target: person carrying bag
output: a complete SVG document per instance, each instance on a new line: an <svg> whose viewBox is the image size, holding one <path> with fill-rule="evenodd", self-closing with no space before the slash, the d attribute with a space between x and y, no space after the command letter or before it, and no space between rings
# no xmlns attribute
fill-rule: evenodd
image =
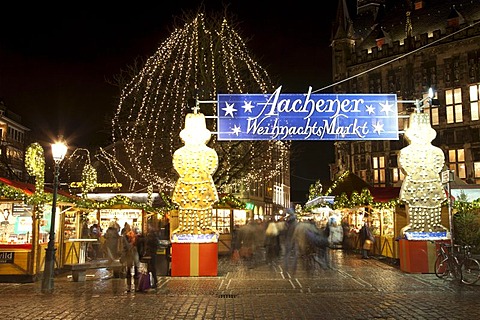
<svg viewBox="0 0 480 320"><path fill-rule="evenodd" d="M373 235L369 227L368 221L366 219L364 223L364 224L360 230L359 235L362 254L362 258L364 259L368 259L369 257L369 253L373 248L374 240L375 240Z"/></svg>

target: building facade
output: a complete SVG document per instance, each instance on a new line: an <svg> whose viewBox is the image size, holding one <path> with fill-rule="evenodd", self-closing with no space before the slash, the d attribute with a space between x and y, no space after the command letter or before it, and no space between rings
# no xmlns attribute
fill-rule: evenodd
<svg viewBox="0 0 480 320"><path fill-rule="evenodd" d="M31 130L21 124L22 121L20 116L7 109L2 100L0 102L0 176L13 180L21 181L25 181L27 177L25 166L25 158L24 154L26 146L26 134Z"/></svg>
<svg viewBox="0 0 480 320"><path fill-rule="evenodd" d="M440 0L405 0L401 1L387 0L357 0L355 8L349 7L346 0L339 0L336 20L332 33L332 60L334 91L340 93L395 93L398 101L400 139L390 141L336 141L335 146L335 163L330 166L332 180L348 169L373 186L381 187L398 185L403 178L397 162L398 152L408 144L402 133L408 123L408 116L416 106L411 101L421 101L423 111L430 114L431 124L438 134L432 143L443 150L448 168L454 171L459 178L470 184L480 184L480 2L469 0L448 1ZM426 99L429 88L434 89L435 95L433 100Z"/></svg>

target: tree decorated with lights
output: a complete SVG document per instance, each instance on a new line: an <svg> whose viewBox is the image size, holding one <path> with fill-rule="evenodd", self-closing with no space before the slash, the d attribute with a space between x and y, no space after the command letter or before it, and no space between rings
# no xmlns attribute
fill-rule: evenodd
<svg viewBox="0 0 480 320"><path fill-rule="evenodd" d="M185 115L191 112L194 106L207 116L207 126L212 133L216 132L216 121L211 118L217 114L215 99L219 93L272 93L275 87L266 71L251 56L246 45L233 25L229 24L226 18L214 15L209 20L204 13L200 12L194 15L186 14L183 27L177 27L146 62L141 70L137 73L123 86L118 107L112 121L112 138L114 147L110 150L102 150L105 159L115 162L116 168L130 179L131 183L147 186L154 185L164 189L172 189L176 180L176 174L172 166L172 158L174 151L182 145L179 134L184 125ZM226 186L232 187L236 183L247 184L252 181L261 182L270 180L284 169L288 162L289 143L276 141L218 141L214 134L208 145L217 151L220 165L213 178L215 183L220 191L226 191Z"/></svg>

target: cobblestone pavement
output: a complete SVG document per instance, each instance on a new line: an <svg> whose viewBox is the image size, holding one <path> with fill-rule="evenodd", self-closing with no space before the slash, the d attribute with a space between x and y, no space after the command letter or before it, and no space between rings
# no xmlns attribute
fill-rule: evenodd
<svg viewBox="0 0 480 320"><path fill-rule="evenodd" d="M0 284L0 308L2 315L10 319L218 319L478 319L480 315L480 283L472 286L463 285L450 280L437 279L434 274L411 274L402 272L395 266L385 263L379 259L360 259L359 255L336 250L331 252L331 269L319 270L312 274L305 273L300 263L294 275L284 271L279 263L272 266L261 263L253 267L242 264L234 264L224 258L219 259L218 277L159 277L159 289L145 293L125 293L125 279L112 278L107 269L90 270L86 282L73 282L67 274L60 274L55 279L55 289L53 294L42 294L40 290L41 282L22 284Z"/></svg>

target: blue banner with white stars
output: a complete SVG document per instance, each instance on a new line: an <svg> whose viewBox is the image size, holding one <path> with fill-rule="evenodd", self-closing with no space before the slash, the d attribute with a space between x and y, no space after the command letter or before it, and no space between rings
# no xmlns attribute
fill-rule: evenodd
<svg viewBox="0 0 480 320"><path fill-rule="evenodd" d="M218 140L384 140L398 140L398 122L397 99L396 94L311 94L311 87L306 94L282 94L280 86L271 94L218 94Z"/></svg>

